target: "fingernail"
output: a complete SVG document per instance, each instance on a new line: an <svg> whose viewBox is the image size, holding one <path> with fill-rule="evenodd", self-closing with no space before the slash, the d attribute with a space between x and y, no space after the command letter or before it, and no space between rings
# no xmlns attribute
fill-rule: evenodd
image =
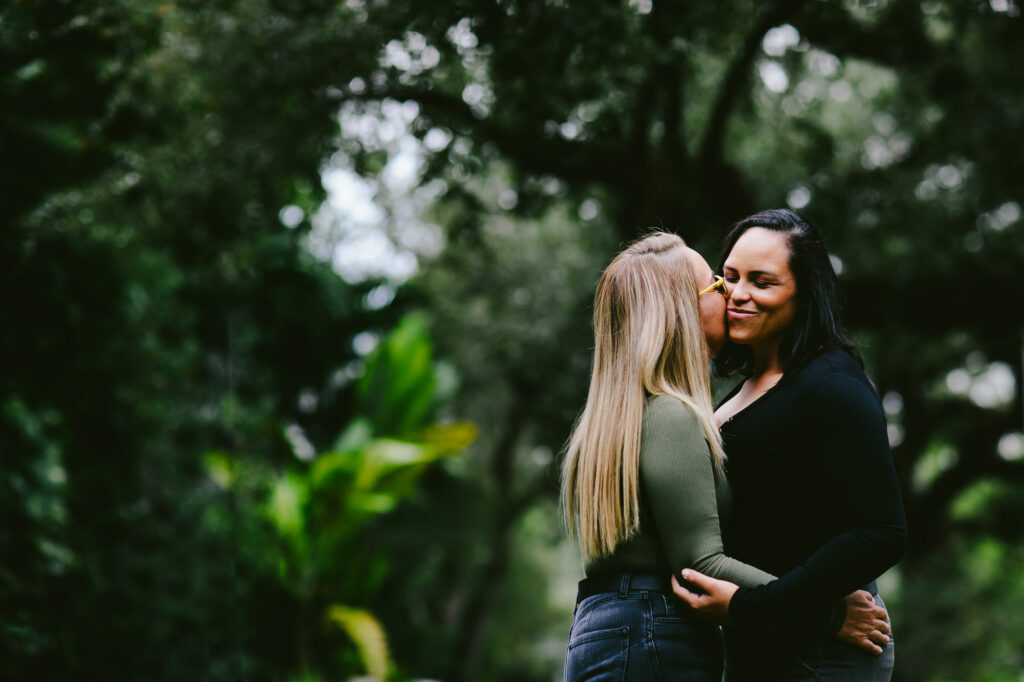
<svg viewBox="0 0 1024 682"><path fill-rule="evenodd" d="M688 579L689 573L689 569L684 569L682 572L682 576L684 579Z"/></svg>

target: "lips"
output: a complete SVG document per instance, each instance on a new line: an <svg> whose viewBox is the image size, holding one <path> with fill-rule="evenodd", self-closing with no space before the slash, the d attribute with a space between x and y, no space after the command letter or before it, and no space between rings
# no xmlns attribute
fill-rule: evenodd
<svg viewBox="0 0 1024 682"><path fill-rule="evenodd" d="M752 311L731 308L727 310L727 315L730 320L746 320L756 315L756 312Z"/></svg>

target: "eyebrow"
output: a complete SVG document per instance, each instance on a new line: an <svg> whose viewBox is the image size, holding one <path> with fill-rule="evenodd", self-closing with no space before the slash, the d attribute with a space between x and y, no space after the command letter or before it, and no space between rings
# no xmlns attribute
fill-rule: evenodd
<svg viewBox="0 0 1024 682"><path fill-rule="evenodd" d="M762 275L772 277L777 279L781 279L777 274L771 271L761 270L752 270L747 274L751 277L757 277ZM738 272L735 267L725 265L723 269Z"/></svg>

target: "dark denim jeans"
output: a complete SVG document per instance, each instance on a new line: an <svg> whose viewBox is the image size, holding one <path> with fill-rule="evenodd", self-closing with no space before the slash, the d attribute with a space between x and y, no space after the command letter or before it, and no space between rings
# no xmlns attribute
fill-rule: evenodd
<svg viewBox="0 0 1024 682"><path fill-rule="evenodd" d="M843 642L831 635L803 631L785 627L725 628L726 656L726 682L787 682L791 681L824 682L888 682L892 674L894 662L894 641L891 633L889 643L880 655L870 654ZM876 604L884 606L881 597L875 595Z"/></svg>
<svg viewBox="0 0 1024 682"><path fill-rule="evenodd" d="M717 682L721 680L723 653L720 629L695 617L674 595L657 591L628 589L623 591L599 593L585 598L577 605L566 654L565 682L603 682L644 681Z"/></svg>

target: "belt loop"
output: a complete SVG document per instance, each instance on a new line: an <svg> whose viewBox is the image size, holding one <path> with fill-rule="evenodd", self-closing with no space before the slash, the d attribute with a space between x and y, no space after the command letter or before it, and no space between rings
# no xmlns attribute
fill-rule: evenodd
<svg viewBox="0 0 1024 682"><path fill-rule="evenodd" d="M631 574L626 573L622 575L620 586L620 597L625 598L629 591L630 582Z"/></svg>

